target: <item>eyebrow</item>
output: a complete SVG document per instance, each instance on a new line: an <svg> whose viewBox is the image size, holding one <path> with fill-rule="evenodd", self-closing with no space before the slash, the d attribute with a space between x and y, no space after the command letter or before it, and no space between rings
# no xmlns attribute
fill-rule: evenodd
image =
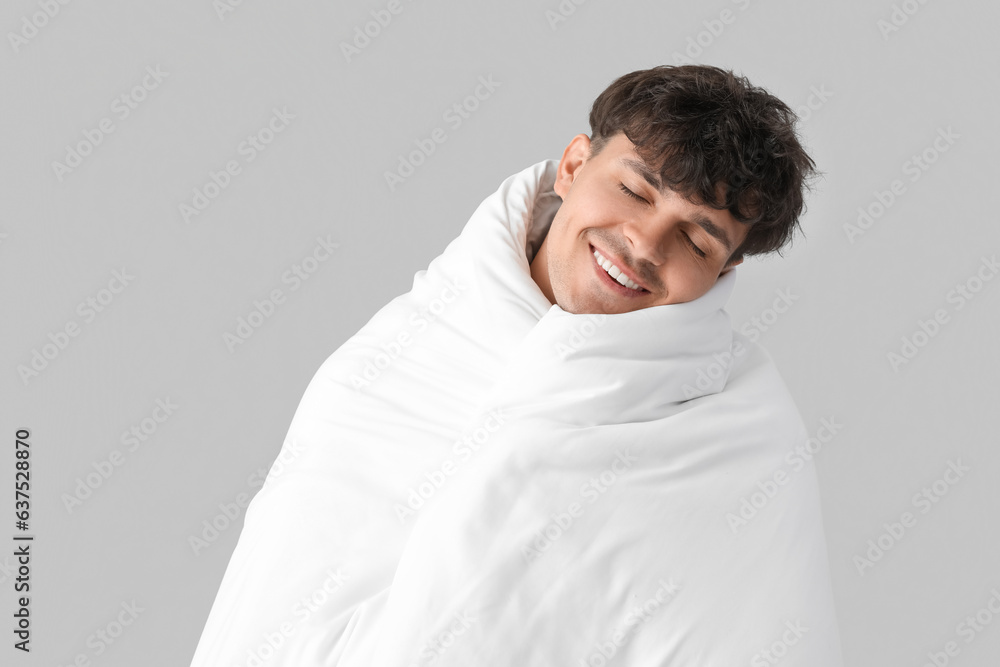
<svg viewBox="0 0 1000 667"><path fill-rule="evenodd" d="M635 172L660 193L665 194L667 190L661 182L658 175L649 169L644 162L620 156L619 161L621 165ZM734 250L727 232L704 215L695 215L691 221L701 227L710 235L720 241L730 254Z"/></svg>

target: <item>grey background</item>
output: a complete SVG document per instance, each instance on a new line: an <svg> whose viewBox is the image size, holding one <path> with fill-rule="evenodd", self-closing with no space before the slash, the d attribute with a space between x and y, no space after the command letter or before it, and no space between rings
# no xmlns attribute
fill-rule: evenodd
<svg viewBox="0 0 1000 667"><path fill-rule="evenodd" d="M560 154L575 133L588 133L587 116L593 98L621 73L674 61L699 34L704 47L692 60L735 69L803 111L802 135L824 175L811 195L801 235L785 256L745 262L729 307L736 328L765 316L782 288L796 298L761 334L813 433L825 416L845 426L816 456L846 663L851 665L924 664L950 640L961 650L948 664L991 666L1000 654L1000 619L992 619L970 644L956 633L959 622L982 609L999 586L997 389L1000 280L989 281L961 310L946 297L1000 247L995 196L998 7L995 3L723 1L705 3L589 2L579 4L552 2L492 4L401 0L402 11L349 62L341 50L386 2L318 3L246 0L221 16L211 1L70 1L16 49L9 39L42 10L38 1L15 0L2 7L0 242L2 353L2 555L13 551L14 430L32 431L32 653L12 649L13 579L0 569L3 664L68 665L82 653L97 666L188 664L242 526L242 513L197 555L188 541L242 494L252 495L278 451L304 388L321 362L412 280L459 232L476 206L513 172ZM243 171L188 224L177 208L234 158ZM246 342L230 350L222 337L276 287L286 298ZM853 559L907 510L918 519L878 562L860 574ZM393 193L383 177L438 126L448 137ZM939 308L950 318L910 362L893 370L887 358ZM911 499L959 458L970 470L924 515ZM52 168L105 117L115 128L61 182ZM252 163L238 153L239 143L266 126L275 106L295 116ZM845 230L897 178L907 189L853 244ZM327 236L340 248L294 291L281 277ZM147 65L170 74L123 120L111 110L115 99L141 83ZM81 329L37 376L24 381L18 370L72 321ZM134 452L123 445L120 434L152 416L157 398L179 406ZM122 464L71 512L63 499L117 449ZM100 656L91 637L132 600L144 610ZM473 93L481 75L501 84L455 129L444 120L444 111ZM76 306L103 290L122 267L135 279L88 323ZM947 127L958 137L914 183L904 168ZM882 34L896 7L898 30ZM710 25L726 9L731 23Z"/></svg>

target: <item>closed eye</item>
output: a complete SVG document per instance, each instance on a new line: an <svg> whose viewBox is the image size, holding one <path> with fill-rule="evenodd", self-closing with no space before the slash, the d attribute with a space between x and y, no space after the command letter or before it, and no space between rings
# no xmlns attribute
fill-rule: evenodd
<svg viewBox="0 0 1000 667"><path fill-rule="evenodd" d="M686 232L684 234L686 241L693 251L701 258L707 258L707 253L694 243L690 236ZM641 202L648 204L649 202L644 198L632 191L622 183L619 183L619 187L623 193L632 198Z"/></svg>
<svg viewBox="0 0 1000 667"><path fill-rule="evenodd" d="M629 189L623 183L619 183L620 188L626 195L644 203L648 203L648 201L634 192Z"/></svg>
<svg viewBox="0 0 1000 667"><path fill-rule="evenodd" d="M699 257L703 258L707 257L707 253L704 252L701 248L696 245L688 234L684 232L684 236L691 248L697 253Z"/></svg>

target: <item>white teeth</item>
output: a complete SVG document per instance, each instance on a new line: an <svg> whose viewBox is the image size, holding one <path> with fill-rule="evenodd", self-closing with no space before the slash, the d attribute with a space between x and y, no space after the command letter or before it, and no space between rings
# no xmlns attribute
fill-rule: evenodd
<svg viewBox="0 0 1000 667"><path fill-rule="evenodd" d="M615 265L605 258L595 249L593 253L599 265L616 281L630 289L638 291L643 289L624 274Z"/></svg>

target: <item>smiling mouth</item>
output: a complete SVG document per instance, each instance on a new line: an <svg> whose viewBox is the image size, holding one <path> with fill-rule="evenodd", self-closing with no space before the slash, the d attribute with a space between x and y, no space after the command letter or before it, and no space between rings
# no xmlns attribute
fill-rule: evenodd
<svg viewBox="0 0 1000 667"><path fill-rule="evenodd" d="M637 284L620 271L616 266L592 245L588 245L593 259L593 265L601 281L610 289L619 295L629 297L637 297L651 293ZM612 277L612 273L618 274Z"/></svg>

